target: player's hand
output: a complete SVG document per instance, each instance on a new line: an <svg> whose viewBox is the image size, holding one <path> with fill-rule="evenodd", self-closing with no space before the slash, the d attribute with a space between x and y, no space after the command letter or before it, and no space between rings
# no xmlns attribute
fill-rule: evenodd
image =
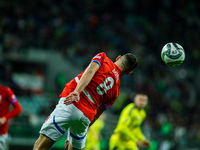
<svg viewBox="0 0 200 150"><path fill-rule="evenodd" d="M6 123L7 119L5 117L1 117L0 120L0 126L4 125Z"/></svg>
<svg viewBox="0 0 200 150"><path fill-rule="evenodd" d="M65 145L65 149L68 149L69 143L69 142L66 138Z"/></svg>
<svg viewBox="0 0 200 150"><path fill-rule="evenodd" d="M143 142L144 146L147 148L151 146L151 145L150 141L146 140L144 141Z"/></svg>
<svg viewBox="0 0 200 150"><path fill-rule="evenodd" d="M139 141L137 143L138 148L143 148L144 146L143 142Z"/></svg>
<svg viewBox="0 0 200 150"><path fill-rule="evenodd" d="M76 91L74 91L72 92L68 95L64 101L64 104L68 105L73 103L73 102L77 103L80 99L79 93Z"/></svg>

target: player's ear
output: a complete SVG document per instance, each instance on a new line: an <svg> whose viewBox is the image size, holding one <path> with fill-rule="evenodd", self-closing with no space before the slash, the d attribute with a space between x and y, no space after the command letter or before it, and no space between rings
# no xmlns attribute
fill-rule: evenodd
<svg viewBox="0 0 200 150"><path fill-rule="evenodd" d="M130 72L126 73L127 75L133 73L133 71L128 71Z"/></svg>
<svg viewBox="0 0 200 150"><path fill-rule="evenodd" d="M116 59L117 62L121 57L121 55L119 55Z"/></svg>

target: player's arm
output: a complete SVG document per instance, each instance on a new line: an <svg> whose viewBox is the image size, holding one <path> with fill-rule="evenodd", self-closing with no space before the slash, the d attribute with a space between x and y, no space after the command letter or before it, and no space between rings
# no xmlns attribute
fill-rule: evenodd
<svg viewBox="0 0 200 150"><path fill-rule="evenodd" d="M76 88L75 87L75 91L76 91L80 94L83 89L89 84L97 70L99 69L99 64L95 62L91 62L91 63L82 76Z"/></svg>
<svg viewBox="0 0 200 150"><path fill-rule="evenodd" d="M91 62L87 69L85 71L76 87L74 91L68 95L64 101L64 104L68 105L74 102L78 102L80 98L79 96L80 94L87 85L89 84L96 72L99 68L100 67L98 63L96 62Z"/></svg>
<svg viewBox="0 0 200 150"><path fill-rule="evenodd" d="M6 123L6 121L20 114L22 110L20 105L19 102L18 102L16 97L13 92L10 88L6 87L6 99L12 104L13 108L12 110L2 117L0 119L0 125L2 125Z"/></svg>
<svg viewBox="0 0 200 150"><path fill-rule="evenodd" d="M12 118L15 117L21 113L22 109L20 103L17 101L15 101L12 105L13 107L12 111L11 111L5 115L5 117L7 120Z"/></svg>
<svg viewBox="0 0 200 150"><path fill-rule="evenodd" d="M135 132L136 130L136 135L139 141L138 140L137 144L140 148L141 146L144 147L150 147L151 144L149 140L148 141L142 132L141 127L141 125L140 125L136 127ZM146 114L145 112L143 118L142 116L143 120L144 120L146 116Z"/></svg>
<svg viewBox="0 0 200 150"><path fill-rule="evenodd" d="M89 126L91 126L99 117L106 109L104 105L100 105L98 109L97 108L97 113L94 117L94 118L91 122Z"/></svg>
<svg viewBox="0 0 200 150"><path fill-rule="evenodd" d="M137 134L138 135L136 135L140 141L143 141L141 142L145 141L146 138L145 137L143 134L140 126L138 126L138 128L137 126L135 130Z"/></svg>
<svg viewBox="0 0 200 150"><path fill-rule="evenodd" d="M115 131L118 132L119 132L130 139L136 142L137 142L137 137L136 139L135 135L133 135L131 130L130 129L130 128L132 121L130 114L130 113L132 110L134 106L131 104L130 104L126 106L122 111L120 115L119 121L117 127Z"/></svg>
<svg viewBox="0 0 200 150"><path fill-rule="evenodd" d="M117 131L118 131L124 135L125 136L136 142L137 142L137 137L136 139L135 135L132 134L132 130L131 132L129 125L130 126L131 121L130 117L127 116L123 118L119 123L117 127Z"/></svg>
<svg viewBox="0 0 200 150"><path fill-rule="evenodd" d="M13 109L4 116L0 118L0 125L2 125L6 123L6 121L20 114L22 110L22 109L18 101L16 101L11 105L13 105Z"/></svg>
<svg viewBox="0 0 200 150"><path fill-rule="evenodd" d="M140 142L141 140L142 142L146 140L146 139L142 132L141 127L143 121L144 121L146 117L146 113L144 110L143 113L140 113L140 117L142 118L142 122L139 124L137 125L139 126L135 127L135 131L137 134L136 135Z"/></svg>
<svg viewBox="0 0 200 150"><path fill-rule="evenodd" d="M150 140L147 140L145 136L143 134L140 126L139 126L135 129L137 134L136 135L137 137L144 147L148 147L152 144L148 141Z"/></svg>
<svg viewBox="0 0 200 150"><path fill-rule="evenodd" d="M104 106L105 105L103 105L99 106L99 108L97 109L97 113L94 117L94 118L91 122L89 126L90 127L100 116L106 109ZM65 149L68 149L69 142L67 138L65 141Z"/></svg>

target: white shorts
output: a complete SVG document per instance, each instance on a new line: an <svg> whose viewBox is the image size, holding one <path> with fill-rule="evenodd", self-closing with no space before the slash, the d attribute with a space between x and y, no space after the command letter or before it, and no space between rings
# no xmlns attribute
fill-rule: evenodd
<svg viewBox="0 0 200 150"><path fill-rule="evenodd" d="M4 150L4 149L8 143L8 134L2 134L4 135L0 135L0 150Z"/></svg>
<svg viewBox="0 0 200 150"><path fill-rule="evenodd" d="M85 146L87 132L88 126L89 128L90 121L81 111L72 104L68 105L65 105L64 103L64 99L66 98L60 98L59 102L54 110L46 120L41 128L40 133L45 135L55 141L56 141L60 140L67 130L68 132L68 139L71 145L76 148L79 149L83 149Z"/></svg>

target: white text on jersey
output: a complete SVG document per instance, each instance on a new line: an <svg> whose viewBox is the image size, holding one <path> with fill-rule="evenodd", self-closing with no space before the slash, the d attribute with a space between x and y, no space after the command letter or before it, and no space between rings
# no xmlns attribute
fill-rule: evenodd
<svg viewBox="0 0 200 150"><path fill-rule="evenodd" d="M114 69L111 71L113 72L117 79L118 82L119 76L118 72Z"/></svg>

